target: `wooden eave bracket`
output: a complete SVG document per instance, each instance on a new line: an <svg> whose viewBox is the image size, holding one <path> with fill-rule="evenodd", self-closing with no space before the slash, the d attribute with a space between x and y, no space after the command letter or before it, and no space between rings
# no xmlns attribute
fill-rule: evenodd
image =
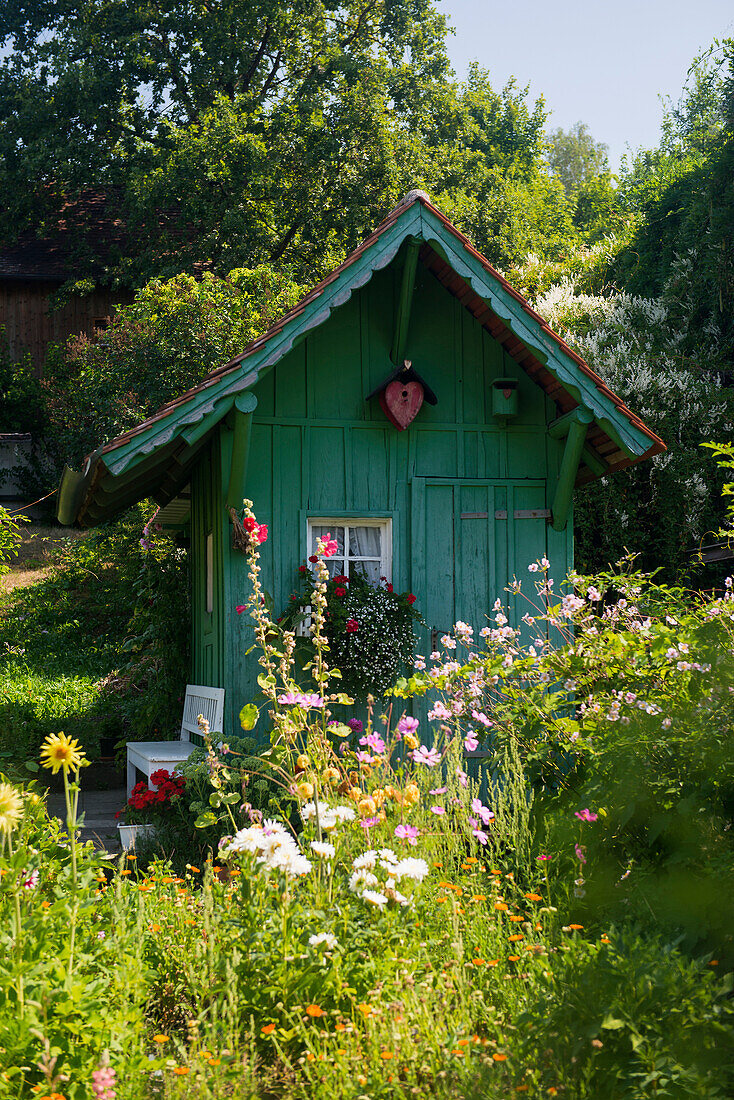
<svg viewBox="0 0 734 1100"><path fill-rule="evenodd" d="M393 340L390 357L393 363L397 366L402 365L407 341L420 243L417 239L409 239L403 269Z"/></svg>
<svg viewBox="0 0 734 1100"><path fill-rule="evenodd" d="M234 401L234 417L233 442L229 481L225 504L227 511L241 507L252 433L252 417L258 401L250 390L237 395Z"/></svg>
<svg viewBox="0 0 734 1100"><path fill-rule="evenodd" d="M549 434L555 438L561 438L565 435L566 441L551 511L551 525L554 531L561 531L565 529L568 519L572 502L573 490L584 449L589 426L594 420L593 414L588 410L580 406L548 426Z"/></svg>

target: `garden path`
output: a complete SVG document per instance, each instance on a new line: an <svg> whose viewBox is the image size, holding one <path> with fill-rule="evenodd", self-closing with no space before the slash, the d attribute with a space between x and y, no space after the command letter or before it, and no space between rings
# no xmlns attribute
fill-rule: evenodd
<svg viewBox="0 0 734 1100"><path fill-rule="evenodd" d="M124 806L126 799L126 791L123 787L107 790L81 790L79 798L79 812L85 815L84 826L80 833L80 839L84 842L91 840L96 847L116 854L120 849L115 813ZM58 817L64 823L66 813L63 793L50 792L48 796L48 810L50 815Z"/></svg>

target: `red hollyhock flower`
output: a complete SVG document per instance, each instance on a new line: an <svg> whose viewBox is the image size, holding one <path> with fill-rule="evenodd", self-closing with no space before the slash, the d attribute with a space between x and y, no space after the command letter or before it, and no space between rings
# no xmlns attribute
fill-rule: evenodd
<svg viewBox="0 0 734 1100"><path fill-rule="evenodd" d="M407 602L411 605L416 601L416 597L413 593L409 593L407 597Z"/></svg>
<svg viewBox="0 0 734 1100"><path fill-rule="evenodd" d="M343 597L346 595L347 591L344 587L336 587L334 591L337 597Z"/></svg>
<svg viewBox="0 0 734 1100"><path fill-rule="evenodd" d="M255 532L255 536L260 544L264 543L268 537L268 525L260 525Z"/></svg>
<svg viewBox="0 0 734 1100"><path fill-rule="evenodd" d="M310 555L308 559L310 563L316 563L318 560L318 556L316 555Z"/></svg>
<svg viewBox="0 0 734 1100"><path fill-rule="evenodd" d="M251 517L246 517L243 521L243 526L246 531L250 533L254 532L258 526L256 520Z"/></svg>

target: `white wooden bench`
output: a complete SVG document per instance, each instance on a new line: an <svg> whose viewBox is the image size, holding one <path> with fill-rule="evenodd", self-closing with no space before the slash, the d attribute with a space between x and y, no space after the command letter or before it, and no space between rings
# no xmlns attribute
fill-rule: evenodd
<svg viewBox="0 0 734 1100"><path fill-rule="evenodd" d="M223 723L224 689L198 685L187 685L179 741L127 742L127 793L128 799L137 781L136 771L142 772L148 780L148 786L152 789L150 778L153 772L163 768L170 772L175 771L176 767L185 761L196 746L191 742L191 735L200 733L197 719L200 714L207 720L212 734L222 732Z"/></svg>

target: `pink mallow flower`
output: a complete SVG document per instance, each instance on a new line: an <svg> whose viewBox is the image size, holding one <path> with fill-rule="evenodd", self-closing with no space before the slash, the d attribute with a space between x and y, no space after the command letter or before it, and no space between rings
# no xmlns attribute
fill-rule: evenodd
<svg viewBox="0 0 734 1100"><path fill-rule="evenodd" d="M426 766L433 767L439 764L441 760L441 755L435 748L422 745L419 748L414 750L412 754L413 761L418 764L425 764Z"/></svg>
<svg viewBox="0 0 734 1100"><path fill-rule="evenodd" d="M400 824L395 828L394 833L396 838L406 840L411 846L417 846L417 839L420 834L418 827Z"/></svg>
<svg viewBox="0 0 734 1100"><path fill-rule="evenodd" d="M583 810L575 812L575 817L584 822L595 822L598 818L598 814L592 812L587 808L583 809Z"/></svg>

